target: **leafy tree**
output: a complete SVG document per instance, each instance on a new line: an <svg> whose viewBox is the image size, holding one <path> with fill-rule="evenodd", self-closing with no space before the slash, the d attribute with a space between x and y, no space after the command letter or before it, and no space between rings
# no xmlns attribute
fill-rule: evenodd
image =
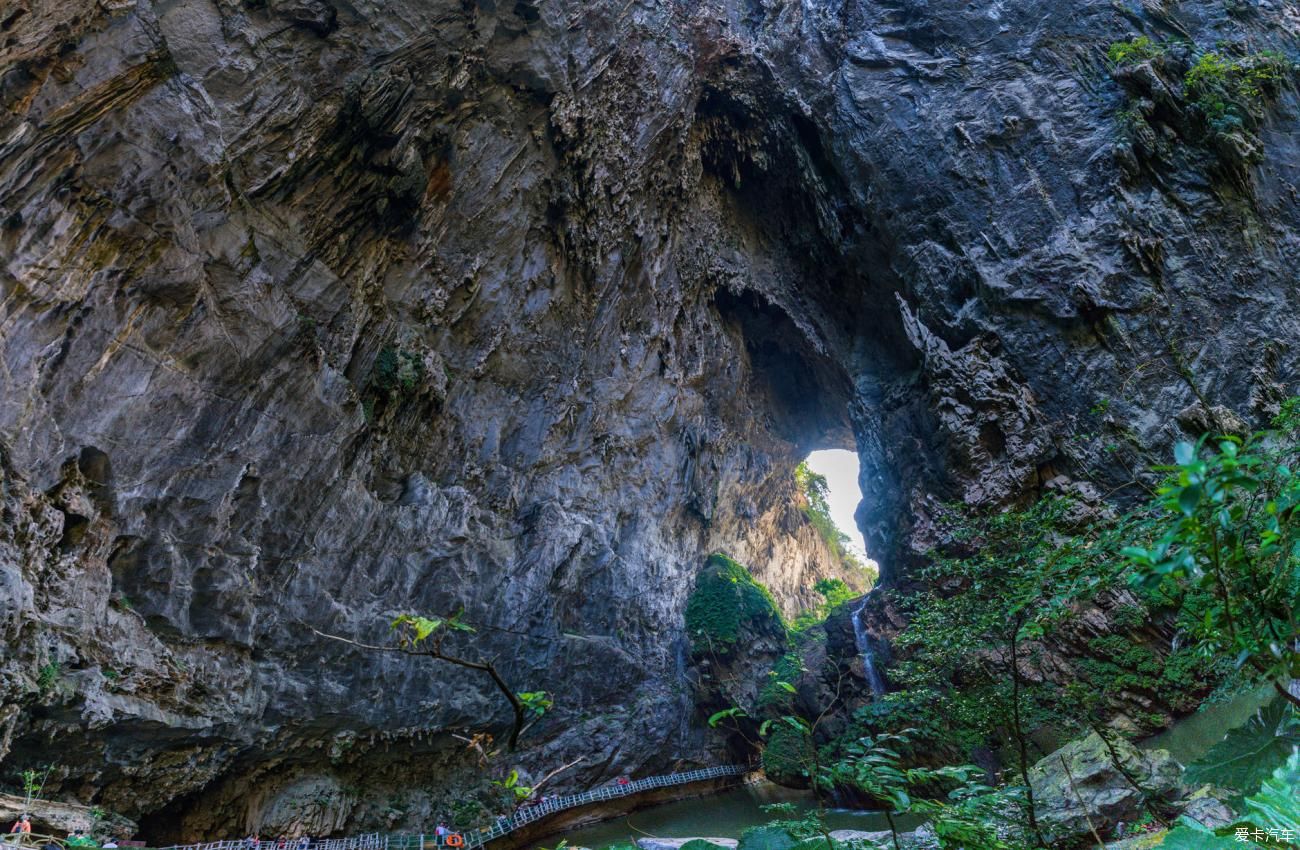
<svg viewBox="0 0 1300 850"><path fill-rule="evenodd" d="M906 742L907 736L903 734L883 734L875 736L866 736L848 746L846 756L830 767L821 780L828 785L841 785L852 788L864 796L883 811L889 825L895 849L900 848L895 816L910 811L912 803L907 787L918 777L919 771L915 768L910 771L903 768L900 754L893 745Z"/></svg>
<svg viewBox="0 0 1300 850"><path fill-rule="evenodd" d="M907 687L943 695L953 710L946 717L946 726L960 725L971 731L966 743L974 745L999 728L1006 730L1014 749L1015 765L1025 789L1025 813L1030 831L1038 835L1037 815L1027 773L1032 763L1028 737L1047 710L1059 711L1060 702L1048 683L1027 684L1024 669L1032 665L1045 637L1071 614L1071 604L1092 587L1083 577L1094 567L1089 542L1062 533L1061 526L1071 506L1064 499L1046 498L1029 509L971 517L958 509L950 519L949 531L959 549L955 556L932 552L933 562L921 575L934 590L913 600L910 625L895 642L900 651L911 653L911 658L893 673L896 679Z"/></svg>
<svg viewBox="0 0 1300 850"><path fill-rule="evenodd" d="M516 750L519 737L529 717L539 718L552 704L544 691L517 693L511 689L491 659L465 657L446 648L444 644L450 635L476 632L473 627L462 621L459 613L451 617L429 617L413 614L401 614L389 624L396 643L388 645L373 645L312 629L317 635L372 651L392 652L425 657L486 674L511 707L514 717L508 741L509 750Z"/></svg>
<svg viewBox="0 0 1300 850"><path fill-rule="evenodd" d="M1008 820L1008 813L1021 810L1024 803L1024 789L1016 787L997 791L979 781L980 770L972 766L942 768L938 773L943 777L956 781L957 785L947 794L948 800L921 799L913 801L913 811L926 816L932 825L941 850L1018 850L1026 845L1012 836L1015 832Z"/></svg>
<svg viewBox="0 0 1300 850"><path fill-rule="evenodd" d="M1291 437L1267 432L1244 440L1228 436L1211 448L1205 439L1176 445L1170 481L1158 491L1150 543L1123 549L1132 569L1130 580L1142 588L1179 594L1182 600L1180 623L1194 637L1198 650L1207 655L1233 659L1247 682L1270 683L1282 698L1300 707L1300 700L1287 689L1288 682L1300 676L1300 622L1297 609L1300 604L1300 477L1293 471L1300 451Z"/></svg>
<svg viewBox="0 0 1300 850"><path fill-rule="evenodd" d="M850 539L835 523L831 515L829 503L829 484L824 476L812 470L805 461L800 463L795 469L795 479L797 487L807 503L803 509L804 514L817 531L834 555L846 566L861 569L867 568L849 549Z"/></svg>
<svg viewBox="0 0 1300 850"><path fill-rule="evenodd" d="M849 746L844 757L825 771L821 780L828 788L837 785L854 789L883 811L889 825L896 850L900 847L895 817L909 812L924 815L932 824L942 850L1015 850L1019 845L1000 837L998 827L1006 821L1005 813L1020 806L1012 793L997 794L977 778L983 773L979 768L969 765L934 768L905 767L901 749L910 742L913 729L899 733L865 736ZM940 784L952 786L945 800L916 796L916 789L934 787Z"/></svg>
<svg viewBox="0 0 1300 850"><path fill-rule="evenodd" d="M814 590L825 598L823 609L827 613L842 604L849 601L859 595L840 578L825 578L817 581L814 585Z"/></svg>

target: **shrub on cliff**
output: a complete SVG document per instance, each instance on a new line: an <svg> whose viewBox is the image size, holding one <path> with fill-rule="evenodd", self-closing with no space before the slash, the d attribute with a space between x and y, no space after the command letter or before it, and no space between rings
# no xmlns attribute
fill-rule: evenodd
<svg viewBox="0 0 1300 850"><path fill-rule="evenodd" d="M688 602L685 615L687 631L691 639L693 651L699 654L710 652L729 652L736 644L746 624L756 630L785 635L787 627L771 594L745 567L725 554L717 553L710 556L706 566L697 579L695 588Z"/></svg>
<svg viewBox="0 0 1300 850"><path fill-rule="evenodd" d="M809 755L810 747L807 732L790 723L774 723L762 753L762 767L767 778L780 785L788 787L809 787L811 762Z"/></svg>

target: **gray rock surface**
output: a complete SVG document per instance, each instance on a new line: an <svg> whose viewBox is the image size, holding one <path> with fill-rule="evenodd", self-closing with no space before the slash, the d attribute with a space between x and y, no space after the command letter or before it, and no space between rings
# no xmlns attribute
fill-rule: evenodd
<svg viewBox="0 0 1300 850"><path fill-rule="evenodd" d="M836 841L851 843L857 843L864 842L868 844L877 845L888 843L892 843L892 834L888 831L840 830L830 832L831 837Z"/></svg>
<svg viewBox="0 0 1300 850"><path fill-rule="evenodd" d="M739 843L737 839L712 837L660 838L646 837L636 839L637 846L643 850L678 850L686 844L693 841L702 841L723 848L736 848Z"/></svg>
<svg viewBox="0 0 1300 850"><path fill-rule="evenodd" d="M33 834L62 836L78 829L99 840L128 838L135 833L138 825L127 819L90 807L39 798L29 801L26 797L0 793L0 819L6 830L23 814L28 814L31 819Z"/></svg>
<svg viewBox="0 0 1300 850"><path fill-rule="evenodd" d="M810 447L855 447L863 458L861 523L889 578L904 582L945 501L1005 503L1050 481L1116 495L1178 435L1212 424L1259 424L1296 385L1297 102L1288 88L1238 143L1207 144L1178 98L1176 66L1111 72L1104 47L1136 33L1294 50L1298 26L1284 3L1115 6L1107 0L644 2L390 0L13 0L0 22L0 741L5 776L62 752L53 790L140 819L157 840L278 826L262 814L295 811L306 787L337 829L422 826L482 774L454 733L504 728L507 713L480 679L320 639L314 629L380 642L394 613L464 611L512 683L556 694L556 710L528 734L520 766L535 772L585 756L555 789L719 756L691 703L681 613L703 556L717 547L750 564L790 611L809 603L812 581L839 569L791 501L791 468Z"/></svg>
<svg viewBox="0 0 1300 850"><path fill-rule="evenodd" d="M1095 731L1070 743L1036 763L1029 774L1040 829L1050 846L1062 848L1096 843L1091 833L1094 828L1103 839L1113 837L1119 823L1133 824L1148 812L1148 804L1160 811L1172 811L1171 804L1180 796L1182 767L1164 750L1140 750L1119 737L1112 738L1109 747Z"/></svg>

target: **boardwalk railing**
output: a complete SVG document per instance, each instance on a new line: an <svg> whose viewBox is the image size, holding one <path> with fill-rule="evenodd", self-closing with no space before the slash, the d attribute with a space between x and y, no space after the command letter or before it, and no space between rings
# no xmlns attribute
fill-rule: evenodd
<svg viewBox="0 0 1300 850"><path fill-rule="evenodd" d="M745 774L749 769L741 766L719 766L692 771L645 778L624 784L608 785L578 794L547 798L543 801L522 806L510 817L501 817L489 828L460 833L463 839L463 850L473 850L554 813L596 802L627 796L649 790L687 784L704 780ZM289 841L283 850L426 850L448 846L432 834L402 834L386 835L375 833L343 838L314 840L308 843ZM263 840L256 846L246 838L205 843L172 846L161 850L276 850L278 844L272 840Z"/></svg>
<svg viewBox="0 0 1300 850"><path fill-rule="evenodd" d="M674 786L708 779L742 775L747 772L747 768L736 766L719 766L694 771L647 778L633 781L623 785L608 785L579 794L550 798L538 803L520 808L509 818L501 818L490 828L469 833L464 836L466 848L476 848L551 814L595 802L626 796L648 790Z"/></svg>

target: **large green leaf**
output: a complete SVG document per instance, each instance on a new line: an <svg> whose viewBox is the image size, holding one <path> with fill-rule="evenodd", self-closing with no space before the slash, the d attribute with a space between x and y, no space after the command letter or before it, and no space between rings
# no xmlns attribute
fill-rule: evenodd
<svg viewBox="0 0 1300 850"><path fill-rule="evenodd" d="M1211 831L1193 821L1183 818L1178 826L1169 832L1160 845L1161 850L1229 850L1233 848L1300 848L1300 748L1294 751L1262 784L1258 792L1245 799L1245 816L1232 825Z"/></svg>
<svg viewBox="0 0 1300 850"><path fill-rule="evenodd" d="M738 850L791 850L797 842L785 829L768 826L761 826L746 829L740 837Z"/></svg>
<svg viewBox="0 0 1300 850"><path fill-rule="evenodd" d="M1194 783L1209 783L1246 793L1260 787L1300 744L1300 718L1289 704L1279 697L1260 709L1244 724L1228 732L1226 737L1187 769L1187 779Z"/></svg>
<svg viewBox="0 0 1300 850"><path fill-rule="evenodd" d="M1245 800L1245 819L1263 829L1288 830L1300 841L1300 798L1300 750L1292 752L1285 764L1277 769L1269 779L1263 783L1259 791Z"/></svg>
<svg viewBox="0 0 1300 850"><path fill-rule="evenodd" d="M1188 826L1177 826L1166 835L1159 846L1160 850L1240 850L1253 847L1253 844L1238 841L1233 837L1220 836L1210 832Z"/></svg>
<svg viewBox="0 0 1300 850"><path fill-rule="evenodd" d="M694 839L687 842L681 846L680 850L727 850L727 848L702 839Z"/></svg>

